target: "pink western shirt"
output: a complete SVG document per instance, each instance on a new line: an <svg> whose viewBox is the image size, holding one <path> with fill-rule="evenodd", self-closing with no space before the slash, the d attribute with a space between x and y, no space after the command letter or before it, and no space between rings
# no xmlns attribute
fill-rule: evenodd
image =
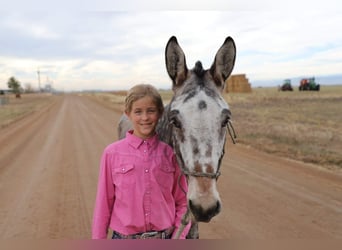
<svg viewBox="0 0 342 250"><path fill-rule="evenodd" d="M176 158L171 147L158 139L157 135L149 139L144 140L135 136L129 131L124 139L116 142L107 146L103 153L101 161L97 193L93 219L92 234L92 239L105 239L109 228L122 234L127 235L151 231L160 231L174 226L176 232L181 223L181 219L186 210L187 204L186 195L179 186L179 183L186 191L187 187L185 176L181 176L178 184L180 170L176 162ZM188 225L180 237L184 239L189 230L190 226Z"/></svg>

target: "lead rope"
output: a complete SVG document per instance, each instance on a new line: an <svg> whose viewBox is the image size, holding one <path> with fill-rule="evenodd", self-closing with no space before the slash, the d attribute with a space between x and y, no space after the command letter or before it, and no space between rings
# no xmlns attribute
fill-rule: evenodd
<svg viewBox="0 0 342 250"><path fill-rule="evenodd" d="M181 224L177 231L175 235L175 239L179 239L186 226L187 225L188 225L190 217L190 211L188 207L187 208L187 209L184 215L183 215L181 220ZM180 183L180 179L182 175L184 175L183 171L182 173L178 178L178 185L183 193L186 195L187 193Z"/></svg>
<svg viewBox="0 0 342 250"><path fill-rule="evenodd" d="M189 208L187 208L186 213L182 216L181 223L181 224L176 233L175 238L175 239L179 239L181 234L184 230L186 226L190 221L190 212Z"/></svg>
<svg viewBox="0 0 342 250"><path fill-rule="evenodd" d="M236 143L235 139L237 138L234 128L231 121L229 120L228 119L227 128L227 129L232 140L233 144L237 144Z"/></svg>
<svg viewBox="0 0 342 250"><path fill-rule="evenodd" d="M183 173L181 173L178 177L178 185L184 194L187 195L187 193L185 189L181 186L180 179L182 176L183 175L185 174Z"/></svg>

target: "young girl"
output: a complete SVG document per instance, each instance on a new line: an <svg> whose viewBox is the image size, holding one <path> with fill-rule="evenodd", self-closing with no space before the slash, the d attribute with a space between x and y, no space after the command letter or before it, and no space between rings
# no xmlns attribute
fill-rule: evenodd
<svg viewBox="0 0 342 250"><path fill-rule="evenodd" d="M157 123L163 112L163 105L161 97L158 92L153 86L146 84L139 84L129 90L125 102L125 112L133 126L133 130L127 132L125 138L107 146L103 153L100 166L99 180L93 219L92 234L92 239L106 239L109 227L113 232L112 239L143 239L148 238L171 239L176 233L178 228L181 224L181 219L187 208L186 194L182 191L182 187L187 190L186 178L181 175L173 150L170 146L159 140L155 130ZM184 239L189 230L189 224L182 233L180 238Z"/></svg>

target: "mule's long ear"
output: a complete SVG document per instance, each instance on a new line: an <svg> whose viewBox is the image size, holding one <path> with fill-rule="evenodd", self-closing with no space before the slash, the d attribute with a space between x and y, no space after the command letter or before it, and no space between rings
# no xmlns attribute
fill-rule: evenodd
<svg viewBox="0 0 342 250"><path fill-rule="evenodd" d="M183 51L179 45L175 36L172 36L169 40L166 46L165 53L165 58L167 71L169 75L173 82L173 88L174 90L179 87L183 84L186 78L188 70L186 64L185 56Z"/></svg>
<svg viewBox="0 0 342 250"><path fill-rule="evenodd" d="M236 47L234 41L231 37L227 37L224 42L220 49L218 51L215 57L215 59L210 69L210 72L215 82L216 86L222 90L223 90L226 81L230 75L233 69L235 63L236 53Z"/></svg>

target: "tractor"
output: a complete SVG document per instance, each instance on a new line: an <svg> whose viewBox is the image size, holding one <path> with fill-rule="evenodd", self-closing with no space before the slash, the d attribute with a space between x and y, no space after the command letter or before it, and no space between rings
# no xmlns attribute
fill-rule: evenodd
<svg viewBox="0 0 342 250"><path fill-rule="evenodd" d="M310 78L305 78L301 79L299 89L299 91L319 91L320 89L320 84L317 84L314 77Z"/></svg>
<svg viewBox="0 0 342 250"><path fill-rule="evenodd" d="M291 84L291 80L289 79L285 79L283 82L282 86L279 87L279 91L293 91L292 85Z"/></svg>

